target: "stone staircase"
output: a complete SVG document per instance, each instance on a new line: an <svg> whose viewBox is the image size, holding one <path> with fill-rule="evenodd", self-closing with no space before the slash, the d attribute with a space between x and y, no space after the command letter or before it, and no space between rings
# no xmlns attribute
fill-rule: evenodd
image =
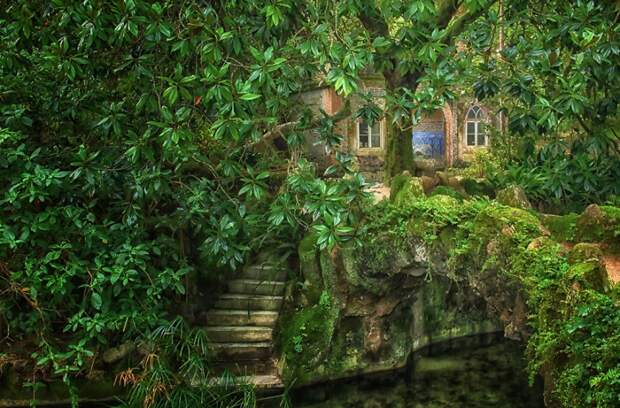
<svg viewBox="0 0 620 408"><path fill-rule="evenodd" d="M247 266L238 278L228 281L228 290L218 298L213 308L206 313L206 328L215 356L215 373L220 374L226 371L236 376L238 380L253 384L259 388L281 388L282 384L276 365L276 360L272 354L273 342L273 333L282 303L287 271L285 267L266 264Z"/></svg>

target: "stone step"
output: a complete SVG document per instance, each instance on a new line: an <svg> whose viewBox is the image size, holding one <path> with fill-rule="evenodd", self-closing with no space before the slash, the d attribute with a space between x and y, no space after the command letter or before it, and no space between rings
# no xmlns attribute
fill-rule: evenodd
<svg viewBox="0 0 620 408"><path fill-rule="evenodd" d="M216 309L252 310L279 311L283 298L282 296L257 295L237 294L222 294L214 305Z"/></svg>
<svg viewBox="0 0 620 408"><path fill-rule="evenodd" d="M236 376L272 375L277 375L277 368L274 362L270 359L265 359L261 360L251 360L229 361L225 361L215 362L211 368L211 372L216 375L221 375L226 372Z"/></svg>
<svg viewBox="0 0 620 408"><path fill-rule="evenodd" d="M224 343L217 343L215 342L210 344L211 348L215 354L216 360L225 361L233 361L259 359L267 359L271 357L271 352L272 342L259 342L249 343L245 342L241 343L228 342Z"/></svg>
<svg viewBox="0 0 620 408"><path fill-rule="evenodd" d="M284 290L285 282L251 279L236 279L228 282L229 293L247 294L268 295L280 295Z"/></svg>
<svg viewBox="0 0 620 408"><path fill-rule="evenodd" d="M209 379L209 386L224 386L232 384L251 384L257 389L273 390L285 387L279 376L275 375L256 375L254 376L249 376L235 377L234 379L230 379L223 377L217 377Z"/></svg>
<svg viewBox="0 0 620 408"><path fill-rule="evenodd" d="M288 271L286 268L280 266L266 265L252 265L245 268L241 273L240 278L247 279L257 279L279 281L284 281L287 279Z"/></svg>
<svg viewBox="0 0 620 408"><path fill-rule="evenodd" d="M208 326L206 329L208 338L214 342L263 342L272 340L272 329L267 327L249 326Z"/></svg>
<svg viewBox="0 0 620 408"><path fill-rule="evenodd" d="M274 311L239 310L210 310L206 316L206 324L210 326L255 326L274 327L278 317L278 312Z"/></svg>

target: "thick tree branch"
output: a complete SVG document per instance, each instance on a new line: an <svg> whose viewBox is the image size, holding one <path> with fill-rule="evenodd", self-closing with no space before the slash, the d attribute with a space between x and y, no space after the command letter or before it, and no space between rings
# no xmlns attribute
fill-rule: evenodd
<svg viewBox="0 0 620 408"><path fill-rule="evenodd" d="M358 17L361 23L371 36L372 41L373 40L378 37L389 38L389 25L381 15L381 14L374 1L367 1L362 8ZM396 69L398 62L394 57L387 57L389 64L393 68L388 70L384 70L383 74L386 80L390 83L394 83L398 81L398 70Z"/></svg>
<svg viewBox="0 0 620 408"><path fill-rule="evenodd" d="M258 140L248 144L248 147L252 148L261 145L271 143L279 137L281 137L287 132L301 125L301 121L292 121L277 125L271 130L267 132ZM342 109L332 115L328 117L335 122L338 122L350 116L351 114L350 102L347 99ZM307 129L312 129L320 126L322 118L312 120Z"/></svg>
<svg viewBox="0 0 620 408"><path fill-rule="evenodd" d="M437 8L437 13L438 17L437 22L437 28L445 29L453 18L457 13L462 5L462 1L458 0L444 0L446 1L441 1Z"/></svg>
<svg viewBox="0 0 620 408"><path fill-rule="evenodd" d="M467 26L473 22L487 11L487 9L499 1L497 0L489 0L486 5L486 7L481 7L477 10L473 12L469 11L462 14L454 18L448 23L446 36L444 42L449 45L454 44L454 40L467 28Z"/></svg>
<svg viewBox="0 0 620 408"><path fill-rule="evenodd" d="M358 17L364 27L371 35L374 38L382 36L387 38L389 35L389 28L387 22L383 18L379 10L376 6L374 1L368 1L362 8Z"/></svg>

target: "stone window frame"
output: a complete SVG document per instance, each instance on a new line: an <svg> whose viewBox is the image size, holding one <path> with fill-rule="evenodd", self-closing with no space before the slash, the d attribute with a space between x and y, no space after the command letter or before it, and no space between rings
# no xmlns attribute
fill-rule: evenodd
<svg viewBox="0 0 620 408"><path fill-rule="evenodd" d="M479 126L481 122L485 127L489 126L489 121L485 110L479 103L473 103L466 111L464 123L463 144L468 149L484 148L489 146L490 139L488 130L485 129L484 134L484 144L479 144ZM474 136L475 144L469 144L469 132L468 128L470 123L473 123L475 127ZM470 113L476 108L475 118L470 119Z"/></svg>
<svg viewBox="0 0 620 408"><path fill-rule="evenodd" d="M379 125L379 146L360 147L360 126L363 122L363 118L357 118L354 122L355 146L356 150L361 153L365 153L376 154L384 151L386 142L386 135L387 131L385 117L374 123ZM384 108L386 91L384 87L380 86L365 86L364 90L369 93L375 98L377 98L376 103ZM369 146L371 143L371 136L369 131Z"/></svg>
<svg viewBox="0 0 620 408"><path fill-rule="evenodd" d="M356 146L358 150L362 150L366 151L373 150L382 150L384 147L384 136L385 132L384 127L384 120L380 120L374 123L378 125L379 133L379 146L372 146L372 126L368 123L367 123L362 119L360 118L355 121ZM362 147L360 141L360 128L364 123L368 128L368 147Z"/></svg>

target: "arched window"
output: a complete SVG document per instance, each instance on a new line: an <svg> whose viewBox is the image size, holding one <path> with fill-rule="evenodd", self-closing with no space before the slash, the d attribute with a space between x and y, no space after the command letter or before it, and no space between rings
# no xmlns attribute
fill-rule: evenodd
<svg viewBox="0 0 620 408"><path fill-rule="evenodd" d="M488 144L488 139L485 124L484 115L480 107L474 104L469 110L466 117L466 140L467 146L484 146Z"/></svg>

